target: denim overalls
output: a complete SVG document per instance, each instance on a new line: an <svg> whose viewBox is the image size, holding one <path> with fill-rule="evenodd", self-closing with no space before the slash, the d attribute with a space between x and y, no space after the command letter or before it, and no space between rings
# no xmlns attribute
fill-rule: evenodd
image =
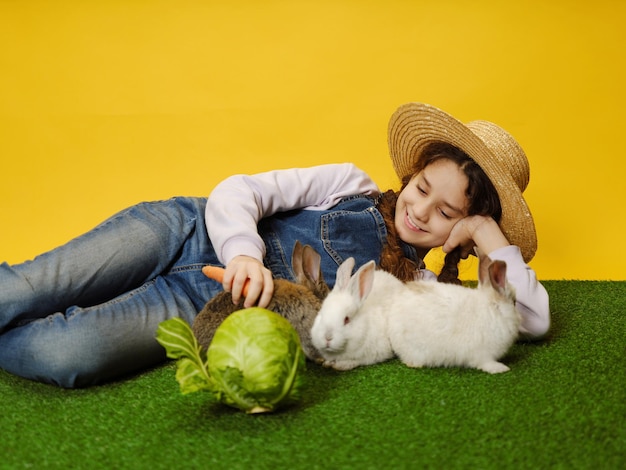
<svg viewBox="0 0 626 470"><path fill-rule="evenodd" d="M295 241L299 240L302 244L310 244L322 257L322 273L328 284L333 286L337 268L347 257L355 257L357 267L372 259L378 261L387 233L382 216L375 207L374 202L371 198L363 196L355 196L344 199L330 210L321 211L309 210L299 210L281 213L263 220L259 224L258 230L265 243L267 251L264 263L274 274L274 276L293 280L294 275L291 269L291 254Z"/></svg>
<svg viewBox="0 0 626 470"><path fill-rule="evenodd" d="M81 387L103 382L158 364L165 359L164 349L154 339L159 322L178 316L191 323L206 301L222 290L222 285L203 276L200 269L207 264L220 264L206 232L204 217L206 198L174 198L164 201L138 204L119 213L89 232L33 260L12 266L5 263L0 265L0 367L16 375L65 387ZM343 200L329 211L297 210L278 214L260 221L258 229L268 248L264 262L277 278L295 279L291 267L291 251L296 240L312 246L322 255L322 271L325 279L332 287L338 265L347 257L354 256L358 266L373 258L378 261L386 235L386 228L372 198L355 195Z"/></svg>

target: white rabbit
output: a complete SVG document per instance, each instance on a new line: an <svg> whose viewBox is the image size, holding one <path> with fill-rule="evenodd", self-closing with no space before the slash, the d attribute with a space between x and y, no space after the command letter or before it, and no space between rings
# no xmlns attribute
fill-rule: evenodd
<svg viewBox="0 0 626 470"><path fill-rule="evenodd" d="M352 278L350 276L355 263L354 258L348 258L338 267L335 285L324 301L314 321L311 331L312 343L325 359L324 364L340 370L347 370L355 367L385 361L395 356L388 335L389 308L396 308L394 299L407 289L399 279L384 271L375 271L374 260L362 266Z"/></svg>
<svg viewBox="0 0 626 470"><path fill-rule="evenodd" d="M498 361L509 349L518 337L521 318L515 306L515 290L506 280L506 262L492 260L479 254L479 284L477 288L420 280L404 283L387 272L376 270L373 260L365 264L350 278L354 260L348 259L338 269L335 287L328 295L316 317L311 331L313 343L325 359L325 365L341 370L384 361L396 356L409 367L462 366L476 368L491 373L506 372L509 368Z"/></svg>

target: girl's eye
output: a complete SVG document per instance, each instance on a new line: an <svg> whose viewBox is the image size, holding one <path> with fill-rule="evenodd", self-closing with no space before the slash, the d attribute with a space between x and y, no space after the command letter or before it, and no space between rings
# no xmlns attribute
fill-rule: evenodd
<svg viewBox="0 0 626 470"><path fill-rule="evenodd" d="M424 194L425 196L426 192L422 187L418 185L417 187L418 191L420 194Z"/></svg>
<svg viewBox="0 0 626 470"><path fill-rule="evenodd" d="M453 218L452 217L448 215L445 211L441 210L440 209L440 213L445 219L449 220Z"/></svg>

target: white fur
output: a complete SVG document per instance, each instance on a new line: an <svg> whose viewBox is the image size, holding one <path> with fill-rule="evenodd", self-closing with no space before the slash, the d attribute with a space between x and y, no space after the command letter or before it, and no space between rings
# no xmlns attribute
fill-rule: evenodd
<svg viewBox="0 0 626 470"><path fill-rule="evenodd" d="M476 368L491 373L505 372L510 368L497 361L506 353L517 338L521 319L515 307L514 288L506 282L506 264L501 261L492 263L486 255L479 260L479 285L476 289L428 281L402 282L389 273L376 270L373 262L366 263L351 277L354 260L348 259L339 267L335 286L324 301L311 330L313 343L325 359L325 365L342 370L384 361L396 356L409 367L459 366Z"/></svg>

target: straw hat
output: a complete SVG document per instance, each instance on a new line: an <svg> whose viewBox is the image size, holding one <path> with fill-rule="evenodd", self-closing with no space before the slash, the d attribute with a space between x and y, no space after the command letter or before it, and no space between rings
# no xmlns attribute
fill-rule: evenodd
<svg viewBox="0 0 626 470"><path fill-rule="evenodd" d="M430 105L419 103L408 103L399 107L391 117L388 130L388 143L393 166L400 179L413 172L414 164L420 157L425 146L433 142L443 142L451 144L459 148L474 159L487 175L497 190L502 208L502 215L499 225L509 242L519 247L525 261L529 262L536 252L537 240L533 218L522 194L528 185L530 172L528 161L523 150L511 135L495 124L485 121L474 121L464 124L442 111Z"/></svg>

